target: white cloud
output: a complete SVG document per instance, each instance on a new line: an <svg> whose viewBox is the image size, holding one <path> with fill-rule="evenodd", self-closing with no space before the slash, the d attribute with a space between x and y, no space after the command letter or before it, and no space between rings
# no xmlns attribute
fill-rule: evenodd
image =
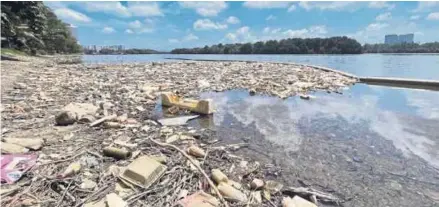
<svg viewBox="0 0 439 207"><path fill-rule="evenodd" d="M414 9L413 12L426 12L431 11L431 10L436 8L439 7L439 2L437 1L420 1L422 2L418 2L418 4L417 8Z"/></svg>
<svg viewBox="0 0 439 207"><path fill-rule="evenodd" d="M391 19L391 14L390 12L386 12L386 13L381 14L376 17L376 21L386 21L390 19Z"/></svg>
<svg viewBox="0 0 439 207"><path fill-rule="evenodd" d="M90 12L101 12L118 16L123 17L140 16L138 17L157 16L164 16L159 6L156 2L127 2L127 6L122 5L120 2L81 2L84 9Z"/></svg>
<svg viewBox="0 0 439 207"><path fill-rule="evenodd" d="M157 2L138 2L129 1L127 2L128 6L128 9L134 17L135 16L143 17L156 16L164 16Z"/></svg>
<svg viewBox="0 0 439 207"><path fill-rule="evenodd" d="M131 29L127 29L126 28L125 33L129 34L133 34L134 33Z"/></svg>
<svg viewBox="0 0 439 207"><path fill-rule="evenodd" d="M263 33L266 34L276 34L280 32L281 30L281 28L273 29L270 28L270 27L266 27L263 29Z"/></svg>
<svg viewBox="0 0 439 207"><path fill-rule="evenodd" d="M123 17L130 17L131 15L127 8L124 6L119 2L113 1L115 2L83 2L83 5L84 9L90 12L101 12L109 14L112 14Z"/></svg>
<svg viewBox="0 0 439 207"><path fill-rule="evenodd" d="M183 38L183 41L187 41L198 40L199 38L199 37L191 33L189 34Z"/></svg>
<svg viewBox="0 0 439 207"><path fill-rule="evenodd" d="M127 25L130 29L131 32L139 34L146 33L150 33L155 31L154 21L150 19L146 19L144 22L146 23L142 23L141 21L137 20L130 22Z"/></svg>
<svg viewBox="0 0 439 207"><path fill-rule="evenodd" d="M330 10L339 11L348 10L352 11L356 9L357 9L358 2L339 1L337 2L300 2L298 6L308 11L313 9L326 10Z"/></svg>
<svg viewBox="0 0 439 207"><path fill-rule="evenodd" d="M214 22L209 19L198 19L198 20L194 22L193 27L196 30L220 30L228 28L226 24L222 24L217 22L217 23Z"/></svg>
<svg viewBox="0 0 439 207"><path fill-rule="evenodd" d="M317 25L309 27L309 31L314 34L326 34L328 33L325 25Z"/></svg>
<svg viewBox="0 0 439 207"><path fill-rule="evenodd" d="M199 38L199 37L191 33L189 33L189 34L185 36L180 40L175 38L173 39L168 39L168 42L171 43L190 42L188 41L198 40Z"/></svg>
<svg viewBox="0 0 439 207"><path fill-rule="evenodd" d="M116 30L114 28L110 27L104 27L102 30L102 32L108 34L116 32Z"/></svg>
<svg viewBox="0 0 439 207"><path fill-rule="evenodd" d="M237 29L235 33L230 33L226 34L225 39L234 42L251 42L257 39L251 34L250 29L248 26L244 26L238 29Z"/></svg>
<svg viewBox="0 0 439 207"><path fill-rule="evenodd" d="M231 33L227 33L229 34L226 34L225 38L233 42L234 42L238 39L237 38L236 34Z"/></svg>
<svg viewBox="0 0 439 207"><path fill-rule="evenodd" d="M396 6L393 4L389 4L388 2L384 1L372 1L374 2L370 2L368 6L370 8L381 9L386 8L390 10L394 8Z"/></svg>
<svg viewBox="0 0 439 207"><path fill-rule="evenodd" d="M420 19L420 15L412 15L411 17L410 15L410 20L416 20Z"/></svg>
<svg viewBox="0 0 439 207"><path fill-rule="evenodd" d="M286 8L288 7L290 3L288 2L284 2L266 1L247 1L243 3L243 5L244 7L258 9L264 9L281 8Z"/></svg>
<svg viewBox="0 0 439 207"><path fill-rule="evenodd" d="M431 13L425 18L428 20L439 20L439 12L433 12L435 13Z"/></svg>
<svg viewBox="0 0 439 207"><path fill-rule="evenodd" d="M266 19L267 21L271 20L275 20L276 18L277 17L273 15L269 15Z"/></svg>
<svg viewBox="0 0 439 207"><path fill-rule="evenodd" d="M389 26L387 23L373 23L369 24L366 28L367 31L375 31L380 30Z"/></svg>
<svg viewBox="0 0 439 207"><path fill-rule="evenodd" d="M57 16L58 17L64 20L68 21L79 22L83 22L87 23L92 21L89 17L84 14L81 13L67 8L58 8L60 9L55 9L54 12Z"/></svg>
<svg viewBox="0 0 439 207"><path fill-rule="evenodd" d="M240 21L237 17L233 16L229 16L227 20L226 21L227 23L232 24L239 24L240 22Z"/></svg>
<svg viewBox="0 0 439 207"><path fill-rule="evenodd" d="M287 11L290 12L294 11L295 9L296 11L296 6L295 5L291 5L288 9Z"/></svg>
<svg viewBox="0 0 439 207"><path fill-rule="evenodd" d="M191 2L188 1L184 2L179 2L180 6L184 8L194 9L199 15L207 17L213 16L217 16L219 13L227 8L227 4L225 2L221 1L201 2Z"/></svg>
<svg viewBox="0 0 439 207"><path fill-rule="evenodd" d="M289 30L283 32L284 36L285 34L286 36L291 38L296 37L302 37L306 36L309 32L309 30L307 29L293 30L289 29Z"/></svg>
<svg viewBox="0 0 439 207"><path fill-rule="evenodd" d="M178 43L181 42L177 39L168 39L168 42L171 43Z"/></svg>
<svg viewBox="0 0 439 207"><path fill-rule="evenodd" d="M143 26L142 24L139 20L135 20L135 21L129 23L128 25L130 28L137 29L141 28Z"/></svg>

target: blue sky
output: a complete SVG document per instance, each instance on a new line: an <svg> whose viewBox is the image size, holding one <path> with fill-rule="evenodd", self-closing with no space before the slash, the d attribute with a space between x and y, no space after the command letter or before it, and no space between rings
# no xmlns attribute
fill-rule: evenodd
<svg viewBox="0 0 439 207"><path fill-rule="evenodd" d="M385 34L392 34L415 33L415 42L424 42L439 41L439 2L336 2L239 2L136 2L52 2L44 2L63 20L75 26L76 34L78 39L82 45L112 45L121 44L128 48L148 48L167 51L178 47L194 47L222 43L250 42L293 37L327 37L345 35L356 39L361 43L379 43L383 42Z"/></svg>

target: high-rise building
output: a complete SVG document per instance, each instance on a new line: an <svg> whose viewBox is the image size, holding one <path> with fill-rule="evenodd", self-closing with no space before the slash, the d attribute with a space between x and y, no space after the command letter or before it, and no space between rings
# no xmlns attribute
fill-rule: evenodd
<svg viewBox="0 0 439 207"><path fill-rule="evenodd" d="M414 41L414 34L407 34L401 35L391 34L389 35L385 35L385 44L392 44L409 43L413 43Z"/></svg>
<svg viewBox="0 0 439 207"><path fill-rule="evenodd" d="M414 34L407 34L403 35L399 35L399 43L413 43L414 41Z"/></svg>

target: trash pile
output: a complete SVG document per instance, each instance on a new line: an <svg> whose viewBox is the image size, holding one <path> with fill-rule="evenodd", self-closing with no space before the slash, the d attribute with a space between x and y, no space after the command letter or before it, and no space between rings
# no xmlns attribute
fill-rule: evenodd
<svg viewBox="0 0 439 207"><path fill-rule="evenodd" d="M91 67L78 64L59 64L46 60L10 64L2 62L2 68L8 68L5 74L13 80L2 86L2 101L1 186L2 206L81 206L94 207L107 206L111 207L130 206L183 206L187 207L210 206L316 206L322 203L337 204L343 201L335 196L309 188L284 186L272 172L280 170L271 165L263 165L256 161L238 155L239 150L247 145L242 143L225 144L211 136L209 130L189 128L185 122L214 112L212 100L196 100L196 94L206 88L224 90L235 87L254 86L257 92L274 92L280 88L288 88L284 95L325 87L329 90L336 90L354 82L353 79L312 69L288 69L291 84L284 85L285 77L278 73L283 66L274 64L220 63L215 62L191 63L183 62L159 64L134 64L125 68L113 65ZM152 113L158 102L167 107L173 117L155 117ZM277 74L271 81L259 73ZM245 67L254 69L246 72ZM22 71L15 74L14 69ZM240 81L244 83L235 85Z"/></svg>

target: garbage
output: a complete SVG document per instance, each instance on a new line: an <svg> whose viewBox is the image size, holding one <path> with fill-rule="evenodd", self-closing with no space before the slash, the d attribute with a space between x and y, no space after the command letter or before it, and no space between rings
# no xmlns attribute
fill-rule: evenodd
<svg viewBox="0 0 439 207"><path fill-rule="evenodd" d="M211 114L214 112L212 100L211 99L201 100L182 99L176 95L171 93L162 93L161 95L162 105L165 106L177 106L177 107L190 110L190 111L202 114Z"/></svg>
<svg viewBox="0 0 439 207"><path fill-rule="evenodd" d="M264 189L268 190L271 193L276 193L280 191L283 187L284 186L280 183L275 181L269 180L265 182L265 184Z"/></svg>
<svg viewBox="0 0 439 207"><path fill-rule="evenodd" d="M72 206L105 207L108 203L105 195L115 193L121 198L116 198L117 202L129 205L170 206L191 197L193 192L210 190L206 197L216 200L210 204L194 202L196 206L231 206L236 204L224 200L222 194L232 191L231 202L247 199L249 205L260 206L273 202L279 205L283 195L292 195L293 189L283 188L282 193L274 193L264 188L259 191L251 191L251 186L245 185L255 177L260 178L266 175L276 176L271 167L256 167L242 157L230 153L240 147L225 145L208 128L205 133L200 129L181 126L197 116L166 118L157 123L158 116L154 115L157 94L163 91L171 91L180 97L189 97L194 100L179 98L179 103L189 103L192 108L196 102L203 103L198 97L202 91L222 91L236 88L253 89L254 93L273 95L290 96L315 90L333 91L355 82L355 79L321 71L314 68L302 68L296 65L284 65L268 63L227 63L225 68L223 62L198 62L187 67L186 62L164 63L153 67L149 64L136 63L90 66L80 64L60 65L51 62L51 58L11 64L2 62L2 76L6 81L13 71L29 75L13 76L26 86L13 89L13 85L4 87L2 81L2 136L44 138L43 147L27 145L40 159L28 162L38 162L32 168L18 172L10 179L21 177L16 190L2 191L2 206L17 206L25 203L46 206ZM108 158L102 151L109 146L129 151L133 160ZM308 199L314 197L323 202L334 197L309 189L302 191L295 187L296 194ZM209 176L205 172L216 168L222 170L229 178L214 178L215 171ZM189 109L175 104L172 108L178 114L188 113ZM154 139L179 143L171 146L154 144ZM186 151L191 145L198 146L204 153L196 153ZM21 142L15 142L16 152L29 151L26 147L20 146ZM152 161L135 164L142 156L150 157ZM7 153L8 142L3 138L2 153ZM91 104L90 112L78 113L78 109L88 108ZM317 83L297 86L292 83L299 82ZM206 102L207 113L212 107L212 102ZM58 125L72 125L63 127L54 126L53 116ZM212 182L218 182L222 193L217 193L218 187ZM260 205L260 196L268 200ZM72 124L84 123L95 128ZM104 130L95 126L111 128ZM15 167L28 168L20 164ZM4 171L2 159L2 180ZM58 110L64 106L66 110ZM24 194L15 192L29 192Z"/></svg>
<svg viewBox="0 0 439 207"><path fill-rule="evenodd" d="M55 120L57 125L59 125L63 126L72 124L79 120L83 117L87 115L94 115L97 111L98 109L99 108L91 104L83 103L71 103L67 105L66 105L58 115L56 115Z"/></svg>
<svg viewBox="0 0 439 207"><path fill-rule="evenodd" d="M90 202L85 204L84 207L107 207L105 198L94 202Z"/></svg>
<svg viewBox="0 0 439 207"><path fill-rule="evenodd" d="M253 191L252 190L251 195L252 200L254 200L256 204L261 204L262 202L262 196L261 191Z"/></svg>
<svg viewBox="0 0 439 207"><path fill-rule="evenodd" d="M32 138L3 138L6 143L14 144L19 145L26 148L34 150L38 150L41 149L42 145L44 144L44 140L40 139Z"/></svg>
<svg viewBox="0 0 439 207"><path fill-rule="evenodd" d="M121 198L116 194L115 193L111 193L106 195L106 202L108 207L126 207L127 205L127 203Z"/></svg>
<svg viewBox="0 0 439 207"><path fill-rule="evenodd" d="M166 166L161 164L152 158L148 156L142 156L133 161L131 164L129 164L122 174L121 177L126 180L133 184L147 188L161 177L167 168Z"/></svg>
<svg viewBox="0 0 439 207"><path fill-rule="evenodd" d="M252 189L261 189L264 185L264 184L263 180L258 179L254 179L251 183L251 185L250 185Z"/></svg>
<svg viewBox="0 0 439 207"><path fill-rule="evenodd" d="M98 125L108 120L111 120L117 117L117 115L115 114L111 114L113 115L106 116L91 123L90 126L93 127Z"/></svg>
<svg viewBox="0 0 439 207"><path fill-rule="evenodd" d="M193 115L195 116L184 116L172 118L166 118L157 120L161 125L166 126L174 126L185 125L187 121L198 117L198 115Z"/></svg>
<svg viewBox="0 0 439 207"><path fill-rule="evenodd" d="M289 197L284 197L282 201L282 206L285 207L318 207L315 204L296 195L296 196L292 197L294 198L292 199Z"/></svg>
<svg viewBox="0 0 439 207"><path fill-rule="evenodd" d="M247 202L247 196L243 193L235 188L224 182L220 182L218 186L218 189L220 192L224 197L227 200L238 202Z"/></svg>
<svg viewBox="0 0 439 207"><path fill-rule="evenodd" d="M97 183L91 180L87 179L83 179L81 184L80 187L82 189L94 189L97 185Z"/></svg>
<svg viewBox="0 0 439 207"><path fill-rule="evenodd" d="M67 168L59 177L59 178L63 178L71 176L78 173L79 172L81 168L81 164L79 162L75 162L71 164L67 167Z"/></svg>
<svg viewBox="0 0 439 207"><path fill-rule="evenodd" d="M36 164L37 156L35 155L13 154L9 155L1 155L0 158L1 170L0 177L1 183L13 184L21 178L23 174L33 167ZM2 151L4 146L2 142Z"/></svg>
<svg viewBox="0 0 439 207"><path fill-rule="evenodd" d="M3 142L1 142L1 153L4 154L10 154L25 153L29 151L30 150L22 146L15 144Z"/></svg>
<svg viewBox="0 0 439 207"><path fill-rule="evenodd" d="M214 197L208 194L203 191L199 191L177 202L183 207L215 207L220 205L220 202Z"/></svg>
<svg viewBox="0 0 439 207"><path fill-rule="evenodd" d="M78 122L79 123L83 124L88 123L94 122L96 120L95 116L91 115L85 115L79 119Z"/></svg>
<svg viewBox="0 0 439 207"><path fill-rule="evenodd" d="M226 175L223 173L218 169L212 169L211 175L212 173L212 179L218 184L222 182L228 183L227 182L229 181Z"/></svg>
<svg viewBox="0 0 439 207"><path fill-rule="evenodd" d="M113 128L113 129L122 128L124 127L124 125L118 122L104 122L103 125L103 127L108 129Z"/></svg>
<svg viewBox="0 0 439 207"><path fill-rule="evenodd" d="M187 149L188 154L189 154L195 157L204 157L205 155L205 154L204 150L196 146L193 145L191 146Z"/></svg>
<svg viewBox="0 0 439 207"><path fill-rule="evenodd" d="M132 153L130 151L123 149L121 149L113 147L107 147L103 149L103 154L106 156L113 157L117 159L127 159L127 158L131 157Z"/></svg>

